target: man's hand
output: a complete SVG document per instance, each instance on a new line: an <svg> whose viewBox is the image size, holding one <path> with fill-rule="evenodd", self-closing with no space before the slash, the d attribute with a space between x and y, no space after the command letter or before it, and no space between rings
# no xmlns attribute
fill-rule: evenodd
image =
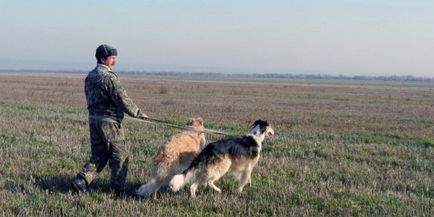
<svg viewBox="0 0 434 217"><path fill-rule="evenodd" d="M144 120L148 120L148 116L144 113L142 113L138 115L138 118Z"/></svg>

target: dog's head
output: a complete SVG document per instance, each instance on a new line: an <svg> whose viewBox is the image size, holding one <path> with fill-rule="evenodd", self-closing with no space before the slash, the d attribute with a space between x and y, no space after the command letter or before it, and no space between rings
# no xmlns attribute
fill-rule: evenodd
<svg viewBox="0 0 434 217"><path fill-rule="evenodd" d="M251 128L251 132L256 135L265 135L265 137L270 137L275 134L273 129L267 121L260 120L256 120L252 125Z"/></svg>
<svg viewBox="0 0 434 217"><path fill-rule="evenodd" d="M194 118L190 118L187 123L187 126L192 128L196 130L203 130L204 128L204 124L203 126L204 122L203 119L200 117L196 117Z"/></svg>

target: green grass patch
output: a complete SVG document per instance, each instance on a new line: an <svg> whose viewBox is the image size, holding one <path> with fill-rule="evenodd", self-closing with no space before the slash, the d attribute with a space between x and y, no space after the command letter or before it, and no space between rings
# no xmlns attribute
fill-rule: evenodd
<svg viewBox="0 0 434 217"><path fill-rule="evenodd" d="M220 194L202 186L197 190L198 198L190 199L188 187L175 194L163 189L156 200L116 199L109 191L109 169L103 170L91 185L91 194L79 196L69 191L71 181L89 157L90 147L88 139L87 113L84 109L55 107L0 101L0 111L8 122L0 127L0 155L3 159L0 169L0 199L0 216L44 216L48 215L99 216L125 215L168 216L301 216L427 216L432 213L434 205L434 189L430 183L434 174L432 159L434 152L433 139L425 137L409 137L396 132L380 131L316 131L305 129L276 131L276 136L263 144L263 152L252 174L252 186L246 186L242 194L235 193L239 182L228 174L215 183L224 191ZM124 124L127 142L132 156L127 184L131 191L147 180L146 172L152 168L152 158L160 146L181 130L126 120ZM234 123L205 122L206 127L239 135L246 134L246 126ZM187 119L167 116L162 119L169 122L184 125ZM226 136L208 135L207 140L211 142Z"/></svg>
<svg viewBox="0 0 434 217"><path fill-rule="evenodd" d="M424 137L409 137L403 136L397 133L393 133L387 132L383 133L375 132L369 132L364 131L360 132L355 132L351 134L347 135L343 138L345 142L351 144L351 143L360 144L374 143L378 144L399 145L417 146L428 147L434 147L434 142L432 139Z"/></svg>

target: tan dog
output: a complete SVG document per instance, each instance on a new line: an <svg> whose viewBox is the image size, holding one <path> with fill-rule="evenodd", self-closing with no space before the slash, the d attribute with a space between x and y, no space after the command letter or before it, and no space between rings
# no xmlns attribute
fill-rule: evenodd
<svg viewBox="0 0 434 217"><path fill-rule="evenodd" d="M148 183L143 185L135 192L136 196L145 197L149 197L153 192L155 197L157 192L162 187L167 185L174 175L181 172L188 167L191 162L200 152L204 148L206 141L204 132L203 119L199 117L191 118L186 124L189 129L172 137L166 144L161 147L154 157L154 165L151 171Z"/></svg>

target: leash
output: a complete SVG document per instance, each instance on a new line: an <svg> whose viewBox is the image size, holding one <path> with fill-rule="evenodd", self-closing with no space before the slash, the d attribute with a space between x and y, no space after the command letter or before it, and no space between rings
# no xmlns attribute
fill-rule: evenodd
<svg viewBox="0 0 434 217"><path fill-rule="evenodd" d="M158 124L169 127L186 130L192 130L192 128L187 128L189 127L182 126L166 121L158 119L153 118L149 118L146 120L141 119L127 116L125 117L130 120L138 121L146 123ZM230 136L233 135L225 132L209 129L204 128L204 130L202 131L197 131L199 132L209 134L213 134Z"/></svg>

